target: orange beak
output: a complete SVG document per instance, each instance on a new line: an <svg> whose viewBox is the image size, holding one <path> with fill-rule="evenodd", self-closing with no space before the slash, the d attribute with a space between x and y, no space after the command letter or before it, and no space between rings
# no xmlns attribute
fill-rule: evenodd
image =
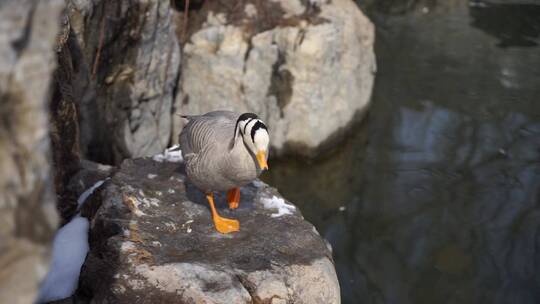
<svg viewBox="0 0 540 304"><path fill-rule="evenodd" d="M268 166L266 158L266 156L265 152L261 150L256 155L257 160L260 168L262 169L260 170L268 170Z"/></svg>

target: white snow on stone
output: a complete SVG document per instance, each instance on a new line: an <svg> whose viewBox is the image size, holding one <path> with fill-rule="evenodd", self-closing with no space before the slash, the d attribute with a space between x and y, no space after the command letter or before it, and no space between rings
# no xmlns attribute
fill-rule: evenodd
<svg viewBox="0 0 540 304"><path fill-rule="evenodd" d="M291 205L285 203L284 199L274 196L271 198L262 198L261 200L263 204L266 209L277 209L278 212L276 213L271 214L271 217L279 217L288 214L292 214L292 211L296 210L295 206Z"/></svg>
<svg viewBox="0 0 540 304"><path fill-rule="evenodd" d="M265 183L257 179L252 182L252 183L255 187L260 188L265 186Z"/></svg>
<svg viewBox="0 0 540 304"><path fill-rule="evenodd" d="M179 145L176 145L169 148L168 148L162 153L154 155L152 158L155 161L161 162L165 161L170 162L182 162L183 160L182 153L180 149L179 150Z"/></svg>
<svg viewBox="0 0 540 304"><path fill-rule="evenodd" d="M93 192L99 187L107 180L110 179L109 176L107 179L101 180L97 182L91 187L85 191L81 194L77 201L78 207L80 209L82 205Z"/></svg>
<svg viewBox="0 0 540 304"><path fill-rule="evenodd" d="M75 291L78 285L80 271L89 250L88 238L89 222L87 218L81 216L78 212L71 221L58 230L53 241L52 250L52 257L49 271L40 286L36 303L42 303L59 300L70 297ZM79 210L90 195L108 179L99 181L81 194L77 201Z"/></svg>
<svg viewBox="0 0 540 304"><path fill-rule="evenodd" d="M75 291L77 287L81 268L83 264L89 248L88 241L88 235L89 223L88 219L77 215L67 224L58 230L53 242L53 248L52 261L50 265L50 270L42 283L38 294L37 303L43 303L63 299L71 296Z"/></svg>
<svg viewBox="0 0 540 304"><path fill-rule="evenodd" d="M153 178L157 177L157 174L149 174L146 176L150 179L155 179Z"/></svg>

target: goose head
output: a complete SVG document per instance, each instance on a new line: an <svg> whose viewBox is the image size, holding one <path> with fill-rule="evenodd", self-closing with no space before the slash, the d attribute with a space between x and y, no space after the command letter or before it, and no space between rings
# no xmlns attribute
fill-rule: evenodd
<svg viewBox="0 0 540 304"><path fill-rule="evenodd" d="M240 115L236 123L233 144L234 145L240 136L246 147L252 155L255 155L259 168L262 170L268 169L267 160L268 156L269 136L267 127L257 115L253 113L245 113Z"/></svg>

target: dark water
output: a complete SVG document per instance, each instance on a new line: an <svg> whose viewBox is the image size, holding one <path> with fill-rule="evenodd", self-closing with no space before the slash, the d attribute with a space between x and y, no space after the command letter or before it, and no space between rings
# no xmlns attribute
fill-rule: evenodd
<svg viewBox="0 0 540 304"><path fill-rule="evenodd" d="M530 1L507 1L503 4L484 1L447 0L426 2L429 6L418 5L406 11L393 14L372 10L371 16L377 27L376 51L379 69L369 116L342 145L329 155L310 163L292 159L272 163L266 180L277 186L284 195L299 205L305 215L332 244L344 303L540 303L540 46L540 6Z"/></svg>

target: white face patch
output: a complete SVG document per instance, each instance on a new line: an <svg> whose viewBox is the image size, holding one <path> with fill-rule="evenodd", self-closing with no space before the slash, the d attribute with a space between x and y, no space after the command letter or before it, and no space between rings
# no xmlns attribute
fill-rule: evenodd
<svg viewBox="0 0 540 304"><path fill-rule="evenodd" d="M267 152L269 143L269 135L266 129L261 128L255 131L254 140L254 144L257 151L263 151Z"/></svg>
<svg viewBox="0 0 540 304"><path fill-rule="evenodd" d="M244 142L250 151L255 154L260 151L267 152L269 143L269 136L266 127L263 122L259 119L255 118L249 118L239 122L238 126L242 135Z"/></svg>

